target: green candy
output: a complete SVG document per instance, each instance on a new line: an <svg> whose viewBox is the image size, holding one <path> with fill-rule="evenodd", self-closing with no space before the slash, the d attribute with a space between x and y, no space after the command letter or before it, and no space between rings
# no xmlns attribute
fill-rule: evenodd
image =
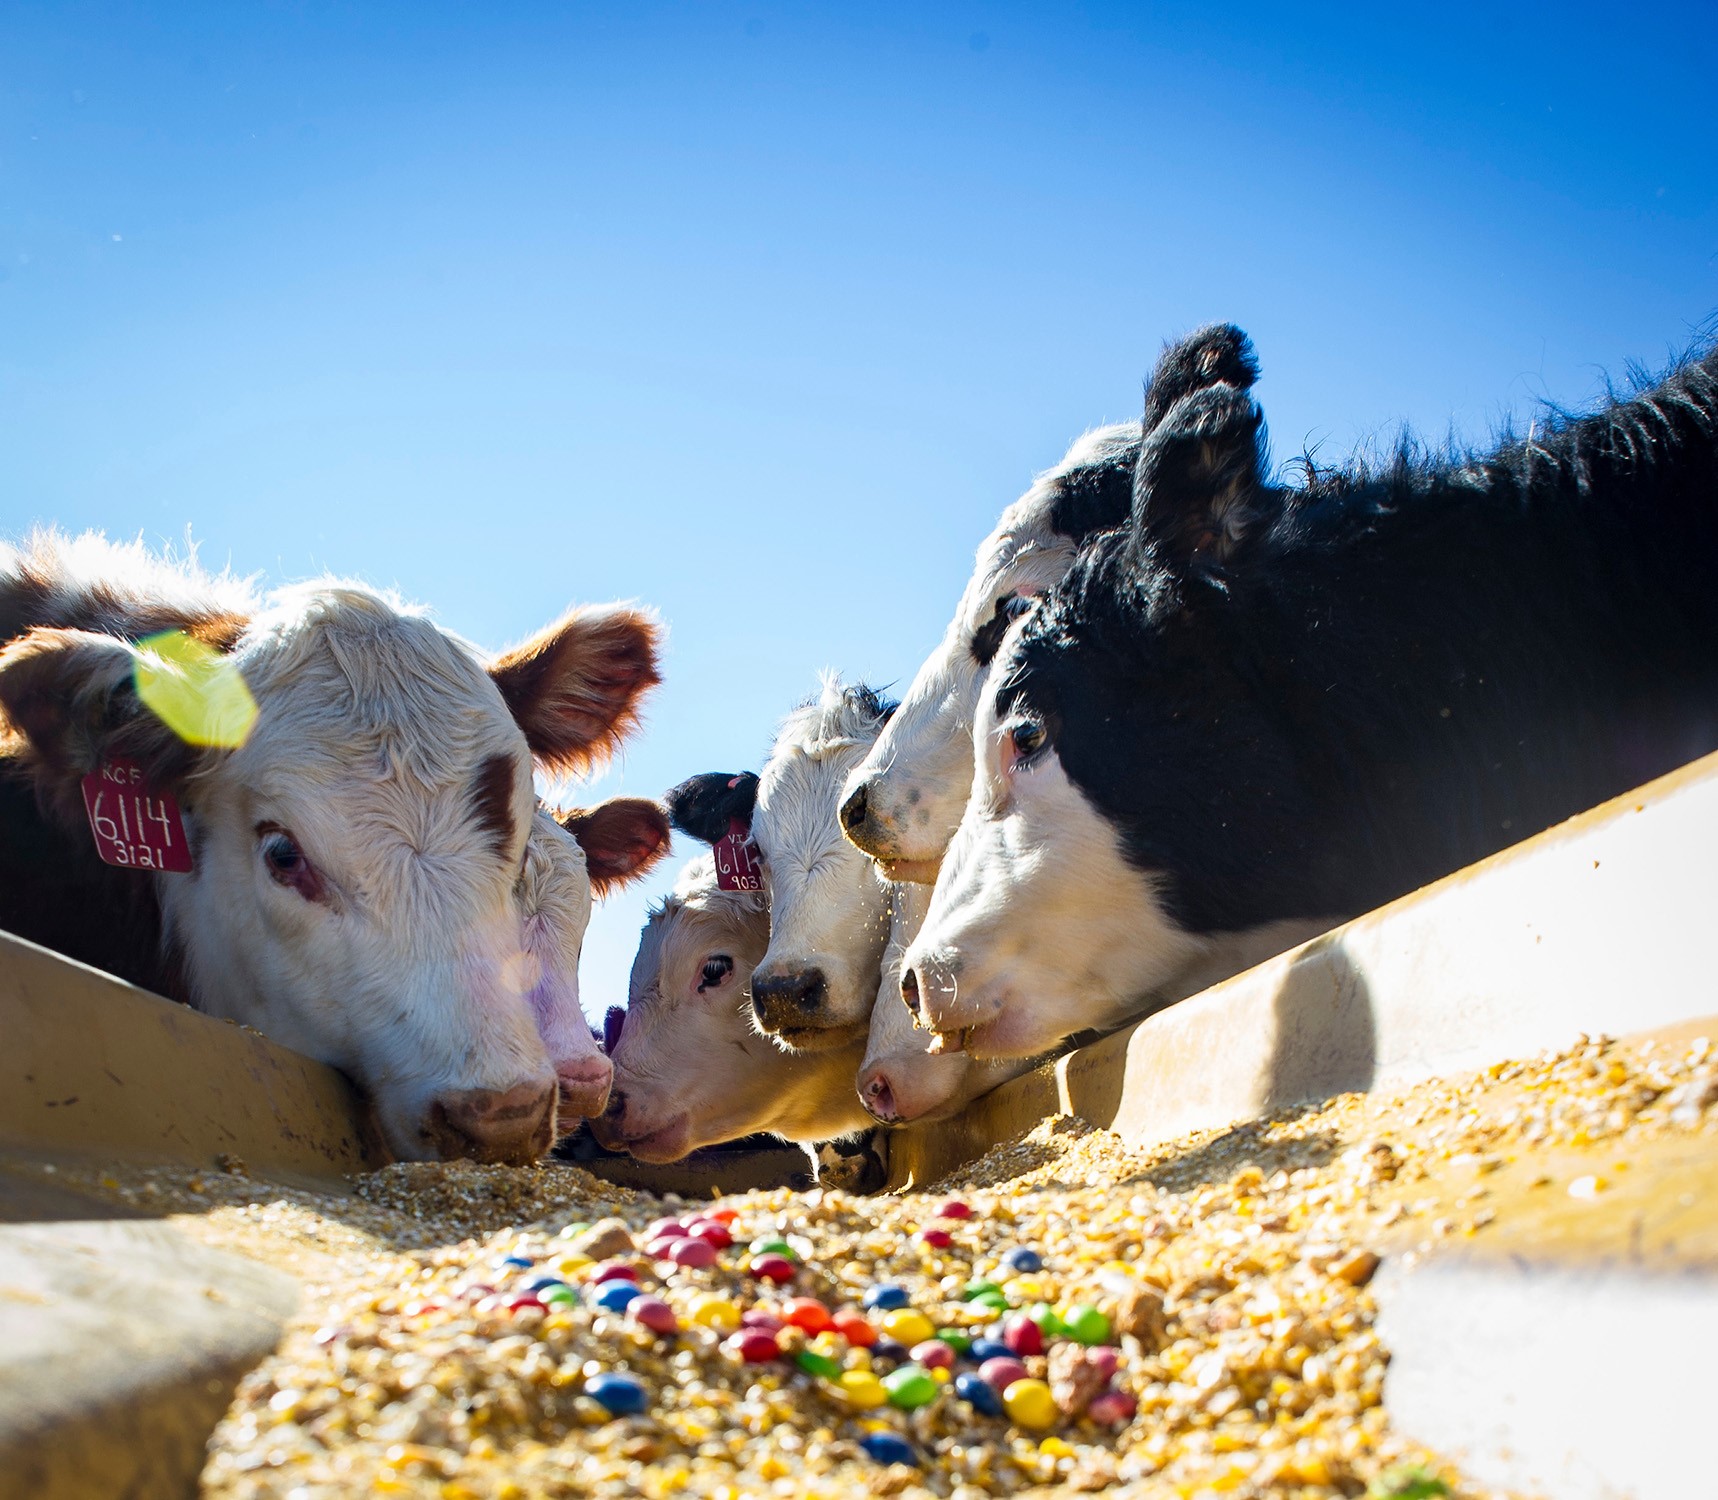
<svg viewBox="0 0 1718 1500"><path fill-rule="evenodd" d="M899 1368L885 1377L882 1383L890 1403L898 1408L910 1410L926 1405L935 1399L939 1391L939 1385L926 1370L914 1363Z"/></svg>
<svg viewBox="0 0 1718 1500"><path fill-rule="evenodd" d="M1001 1289L997 1283L983 1278L975 1278L967 1282L963 1292L963 1300L974 1301L988 1293L1000 1293Z"/></svg>
<svg viewBox="0 0 1718 1500"><path fill-rule="evenodd" d="M582 1221L569 1224L560 1231L559 1238L568 1240L573 1239L589 1230L591 1226L587 1223Z"/></svg>
<svg viewBox="0 0 1718 1500"><path fill-rule="evenodd" d="M807 1373L831 1381L838 1380L843 1370L842 1361L829 1355L812 1349L807 1348L799 1350L794 1356L796 1364Z"/></svg>
<svg viewBox="0 0 1718 1500"><path fill-rule="evenodd" d="M750 1253L754 1256L772 1253L781 1255L791 1261L799 1262L800 1256L787 1241L778 1237L763 1237L753 1241L750 1246Z"/></svg>
<svg viewBox="0 0 1718 1500"><path fill-rule="evenodd" d="M935 1337L959 1354L964 1354L969 1351L972 1343L971 1337L959 1328L943 1327L936 1330Z"/></svg>
<svg viewBox="0 0 1718 1500"><path fill-rule="evenodd" d="M1062 1320L1048 1302L1040 1302L1034 1304L1026 1310L1026 1316L1034 1322L1046 1337L1054 1337L1066 1331Z"/></svg>
<svg viewBox="0 0 1718 1500"><path fill-rule="evenodd" d="M975 1304L986 1307L997 1313L1007 1312L1009 1306L1008 1299L1000 1289L981 1292L969 1299Z"/></svg>
<svg viewBox="0 0 1718 1500"><path fill-rule="evenodd" d="M561 1286L547 1288L538 1293L539 1300L546 1304L571 1304L577 1301L577 1295L570 1287Z"/></svg>
<svg viewBox="0 0 1718 1500"><path fill-rule="evenodd" d="M1085 1345L1098 1345L1107 1342L1111 1335L1111 1320L1099 1309L1086 1305L1076 1305L1068 1308L1061 1319L1063 1327L1068 1336Z"/></svg>

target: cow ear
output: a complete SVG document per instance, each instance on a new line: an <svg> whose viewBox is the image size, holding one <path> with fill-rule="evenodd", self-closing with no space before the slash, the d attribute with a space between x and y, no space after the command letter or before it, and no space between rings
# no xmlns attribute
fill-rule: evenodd
<svg viewBox="0 0 1718 1500"><path fill-rule="evenodd" d="M665 797L669 818L674 828L708 844L714 844L727 835L734 823L749 831L755 806L759 778L754 773L708 773L690 778L670 790Z"/></svg>
<svg viewBox="0 0 1718 1500"><path fill-rule="evenodd" d="M1243 331L1231 324L1212 324L1201 328L1177 342L1167 344L1146 386L1143 431L1147 438L1177 403L1199 390L1225 385L1242 392L1251 388L1259 377L1259 366L1251 341Z"/></svg>
<svg viewBox="0 0 1718 1500"><path fill-rule="evenodd" d="M1144 442L1136 470L1132 524L1136 544L1175 564L1228 562L1280 501L1265 481L1263 416L1250 396L1230 386L1220 385L1192 393L1175 404Z"/></svg>
<svg viewBox="0 0 1718 1500"><path fill-rule="evenodd" d="M660 681L658 666L660 631L655 621L640 611L618 606L576 609L543 632L495 659L487 669L539 762L551 772L583 774L607 758L637 725L641 698Z"/></svg>
<svg viewBox="0 0 1718 1500"><path fill-rule="evenodd" d="M71 822L81 817L80 780L105 761L124 756L137 762L151 787L176 790L211 751L176 732L139 697L137 684L140 666L161 677L173 674L174 668L152 653L112 636L87 631L40 628L27 633L0 650L0 729L22 742L23 765L46 805Z"/></svg>
<svg viewBox="0 0 1718 1500"><path fill-rule="evenodd" d="M667 813L661 804L643 798L613 798L590 809L577 809L557 816L557 822L573 836L585 853L587 870L594 894L600 897L648 872L667 852L671 837Z"/></svg>

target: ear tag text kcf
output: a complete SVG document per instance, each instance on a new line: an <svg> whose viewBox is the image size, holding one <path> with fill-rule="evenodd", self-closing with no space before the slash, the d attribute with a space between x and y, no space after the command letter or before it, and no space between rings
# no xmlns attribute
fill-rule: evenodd
<svg viewBox="0 0 1718 1500"><path fill-rule="evenodd" d="M727 891L762 891L763 887L759 852L750 837L748 829L737 819L731 819L727 834L713 845L718 888Z"/></svg>
<svg viewBox="0 0 1718 1500"><path fill-rule="evenodd" d="M86 812L99 857L107 864L142 871L189 873L194 867L180 809L175 799L148 786L138 763L128 758L116 757L102 762L95 771L82 778L81 787Z"/></svg>

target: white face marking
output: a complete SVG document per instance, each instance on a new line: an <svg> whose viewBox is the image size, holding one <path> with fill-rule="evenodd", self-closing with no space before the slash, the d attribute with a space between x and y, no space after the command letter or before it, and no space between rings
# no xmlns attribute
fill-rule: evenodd
<svg viewBox="0 0 1718 1500"><path fill-rule="evenodd" d="M974 640L1014 598L1039 596L1064 577L1078 550L1074 540L1053 530L1051 519L1061 477L1121 450L1138 451L1139 423L1102 428L1079 439L1061 461L1003 513L997 527L978 549L975 569L942 642L919 668L896 713L865 760L848 778L843 799L865 787L868 819L849 835L894 878L930 882L959 821L970 786L973 721L989 666L974 655Z"/></svg>
<svg viewBox="0 0 1718 1500"><path fill-rule="evenodd" d="M371 1095L391 1150L407 1160L438 1154L424 1122L435 1100L467 1090L546 1089L556 1077L536 1020L541 1013L568 1059L577 1051L553 988L567 985L588 916L588 886L567 905L565 883L579 884L563 850L559 895L542 894L530 936L520 887L534 811L530 750L474 653L435 627L355 588L321 587L287 592L275 610L256 619L234 658L260 706L256 726L243 748L212 759L191 790L200 865L193 879L160 879L165 929L181 951L198 1007L236 1019L349 1072ZM511 843L504 851L474 814L473 789L482 762L500 755L512 762ZM278 879L283 837L315 881L295 886Z"/></svg>
<svg viewBox="0 0 1718 1500"><path fill-rule="evenodd" d="M1246 932L1199 935L1183 929L1165 912L1153 879L1126 860L1116 828L1100 815L1068 777L1052 744L1022 755L1030 726L998 721L992 694L978 717L972 795L940 872L924 925L906 956L926 1024L979 1059L1022 1058L1048 1051L1078 1031L1108 1029L1190 994L1328 928L1325 919L1275 924Z"/></svg>
<svg viewBox="0 0 1718 1500"><path fill-rule="evenodd" d="M706 854L686 865L673 893L647 923L633 967L627 1013L614 1054L614 1106L593 1128L604 1144L650 1161L673 1161L700 1147L766 1130L793 1141L824 1140L847 1133L866 1122L851 1089L858 1045L812 1054L788 1053L755 1030L748 983L769 939L769 915L760 894L718 891L712 858Z"/></svg>

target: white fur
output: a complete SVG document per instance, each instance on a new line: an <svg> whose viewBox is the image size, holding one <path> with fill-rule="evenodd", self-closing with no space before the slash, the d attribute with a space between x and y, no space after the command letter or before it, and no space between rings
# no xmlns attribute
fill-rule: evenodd
<svg viewBox="0 0 1718 1500"><path fill-rule="evenodd" d="M797 1143L842 1136L868 1123L852 1087L861 1048L858 1043L814 1054L786 1052L756 1030L751 1012L749 980L769 941L770 917L764 894L719 890L712 856L705 854L686 864L672 893L648 918L632 970L626 1019L614 1052L614 1106L593 1128L602 1142L652 1161L672 1161L700 1147L766 1130ZM718 955L730 959L734 969L721 984L699 991L704 965Z"/></svg>
<svg viewBox="0 0 1718 1500"><path fill-rule="evenodd" d="M1039 595L1061 580L1079 549L1073 538L1053 531L1050 520L1060 481L1073 471L1139 446L1139 422L1097 428L1078 439L1058 464L1038 477L1030 489L1008 508L978 550L975 568L942 642L918 670L897 711L861 765L851 773L842 797L865 785L870 815L865 847L895 876L930 882L961 817L971 783L972 728L982 683L987 673L971 652L974 635L993 618L998 602L1014 594Z"/></svg>
<svg viewBox="0 0 1718 1500"><path fill-rule="evenodd" d="M771 923L769 946L754 977L791 974L815 968L824 974L829 998L814 1024L826 1037L795 1032L792 1044L815 1046L864 1036L875 994L876 978L888 932L888 884L871 861L843 837L837 812L847 777L874 745L880 724L849 701L837 677L825 675L817 700L787 717L761 774L751 832L762 856Z"/></svg>
<svg viewBox="0 0 1718 1500"><path fill-rule="evenodd" d="M424 1120L432 1101L456 1091L549 1084L559 1073L592 1081L604 1065L577 1008L576 963L591 905L582 849L535 806L529 748L475 650L392 596L353 582L321 578L258 599L246 583L95 538L35 537L29 547L31 566L48 566L67 608L98 587L123 599L249 616L232 658L260 708L254 728L241 748L204 757L185 804L198 862L194 875L155 875L165 942L180 949L191 1001L345 1070L372 1095L388 1145L404 1159L435 1154ZM491 754L514 758L513 847L499 855L472 814L475 770ZM287 828L326 883L327 902L310 902L272 880L260 854L258 824ZM0 583L17 572L20 553L0 554ZM116 638L111 648L129 667L133 649Z"/></svg>
<svg viewBox="0 0 1718 1500"><path fill-rule="evenodd" d="M1199 935L1183 929L1164 911L1152 878L1126 860L1117 831L1072 783L1052 749L1026 767L1003 770L1003 730L989 698L979 707L971 797L942 865L924 924L904 963L916 976L922 1020L954 1045L963 1031L965 1048L978 1058L1027 1058L1087 1029L1107 1030L1215 982L1323 930L1329 922L1280 923L1242 933Z"/></svg>

